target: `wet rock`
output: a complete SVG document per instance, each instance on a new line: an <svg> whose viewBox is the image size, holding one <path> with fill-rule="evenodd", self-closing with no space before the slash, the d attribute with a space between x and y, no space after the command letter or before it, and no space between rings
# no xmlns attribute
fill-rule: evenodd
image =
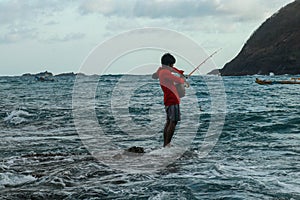
<svg viewBox="0 0 300 200"><path fill-rule="evenodd" d="M134 147L131 147L126 150L127 152L136 153L145 153L144 148L142 147L132 146Z"/></svg>

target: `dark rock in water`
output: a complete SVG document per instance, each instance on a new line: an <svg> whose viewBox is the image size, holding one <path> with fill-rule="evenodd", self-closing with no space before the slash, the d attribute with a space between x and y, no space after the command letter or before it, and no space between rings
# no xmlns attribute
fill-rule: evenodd
<svg viewBox="0 0 300 200"><path fill-rule="evenodd" d="M263 23L252 35L246 43L237 57L225 65L223 69L220 70L221 74L226 76L253 75L255 74L268 75L272 72L277 75L286 74L300 74L300 1L297 0L284 7Z"/></svg>
<svg viewBox="0 0 300 200"><path fill-rule="evenodd" d="M36 178L40 178L45 176L47 174L41 173L32 173L31 175Z"/></svg>
<svg viewBox="0 0 300 200"><path fill-rule="evenodd" d="M62 73L54 76L60 77L61 76L75 76L77 75L73 72L69 72L71 73Z"/></svg>
<svg viewBox="0 0 300 200"><path fill-rule="evenodd" d="M220 73L219 69L216 69L212 70L212 71L207 74L209 75L220 75Z"/></svg>
<svg viewBox="0 0 300 200"><path fill-rule="evenodd" d="M26 73L21 76L30 76L43 77L41 76L45 77L48 77L53 76L53 73L46 71L45 72L35 73L37 74Z"/></svg>
<svg viewBox="0 0 300 200"><path fill-rule="evenodd" d="M35 78L37 81L46 82L51 82L56 81L52 78L51 77L53 76L35 76Z"/></svg>
<svg viewBox="0 0 300 200"><path fill-rule="evenodd" d="M63 73L55 75L57 77L63 77L61 76L65 77L69 77L80 76L85 76L85 74L83 73L78 73L70 72L68 73Z"/></svg>
<svg viewBox="0 0 300 200"><path fill-rule="evenodd" d="M41 72L37 74L34 75L37 76L43 76L47 77L48 75L48 77L53 76L53 73L46 71L45 72Z"/></svg>
<svg viewBox="0 0 300 200"><path fill-rule="evenodd" d="M26 73L21 76L27 77L30 76L34 76L30 73Z"/></svg>
<svg viewBox="0 0 300 200"><path fill-rule="evenodd" d="M128 148L127 151L133 153L145 153L144 148L142 147L138 147L135 146Z"/></svg>

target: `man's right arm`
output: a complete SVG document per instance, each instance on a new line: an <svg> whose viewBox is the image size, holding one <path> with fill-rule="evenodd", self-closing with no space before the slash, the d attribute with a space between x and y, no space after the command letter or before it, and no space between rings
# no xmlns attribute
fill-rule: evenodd
<svg viewBox="0 0 300 200"><path fill-rule="evenodd" d="M159 77L158 78L158 73L156 72L152 74L152 79L158 79Z"/></svg>
<svg viewBox="0 0 300 200"><path fill-rule="evenodd" d="M161 68L158 68L156 72L152 74L152 79L159 79L159 72Z"/></svg>

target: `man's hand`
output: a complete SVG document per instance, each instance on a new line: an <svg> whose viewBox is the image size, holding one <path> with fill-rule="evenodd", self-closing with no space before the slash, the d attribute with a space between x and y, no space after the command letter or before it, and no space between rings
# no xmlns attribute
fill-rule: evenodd
<svg viewBox="0 0 300 200"><path fill-rule="evenodd" d="M190 87L190 84L189 83L185 81L184 84L185 87L188 88Z"/></svg>
<svg viewBox="0 0 300 200"><path fill-rule="evenodd" d="M157 72L156 72L152 74L152 79L158 79L159 78Z"/></svg>

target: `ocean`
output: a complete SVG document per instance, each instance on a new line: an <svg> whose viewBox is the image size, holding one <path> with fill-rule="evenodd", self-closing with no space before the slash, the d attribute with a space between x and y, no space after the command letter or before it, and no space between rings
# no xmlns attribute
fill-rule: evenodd
<svg viewBox="0 0 300 200"><path fill-rule="evenodd" d="M182 97L181 110L181 120L174 135L171 148L162 148L163 141L162 134L165 117L162 94L159 84L149 76L115 75L103 76L66 76L56 77L54 82L38 82L32 77L0 77L0 199L148 199L152 200L169 199L300 199L300 100L299 85L259 85L255 83L255 78L279 80L288 80L292 76L252 76L236 77L194 76L189 80L191 87L186 89L186 97ZM145 154L128 153L124 150L133 146L139 146L145 149Z"/></svg>

